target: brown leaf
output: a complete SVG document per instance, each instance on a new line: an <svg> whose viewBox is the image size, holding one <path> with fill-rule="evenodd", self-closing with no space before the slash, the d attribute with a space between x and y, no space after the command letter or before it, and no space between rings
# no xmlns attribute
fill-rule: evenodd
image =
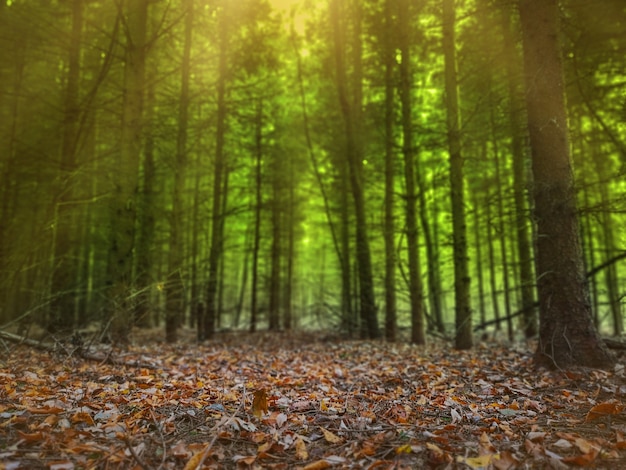
<svg viewBox="0 0 626 470"><path fill-rule="evenodd" d="M335 444L342 443L343 439L342 438L323 428L320 428L322 431L327 442Z"/></svg>
<svg viewBox="0 0 626 470"><path fill-rule="evenodd" d="M323 470L330 467L331 465L330 463L323 459L311 463L302 468L302 470Z"/></svg>
<svg viewBox="0 0 626 470"><path fill-rule="evenodd" d="M305 442L302 438L298 437L295 441L296 458L300 460L305 460L309 457Z"/></svg>
<svg viewBox="0 0 626 470"><path fill-rule="evenodd" d="M591 408L586 417L585 422L589 422L602 417L607 416L613 415L621 413L624 408L624 405L620 403L610 401L612 402L605 402L598 404Z"/></svg>
<svg viewBox="0 0 626 470"><path fill-rule="evenodd" d="M253 415L258 418L262 418L264 414L268 412L267 394L266 390L262 388L255 391L253 400L252 411Z"/></svg>

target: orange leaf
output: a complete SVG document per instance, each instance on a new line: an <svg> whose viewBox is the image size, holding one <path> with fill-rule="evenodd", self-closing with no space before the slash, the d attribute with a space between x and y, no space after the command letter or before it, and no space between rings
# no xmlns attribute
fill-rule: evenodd
<svg viewBox="0 0 626 470"><path fill-rule="evenodd" d="M599 449L594 449L580 456L567 457L563 458L563 462L568 463L572 463L576 465L585 467L590 465L595 460L599 453Z"/></svg>
<svg viewBox="0 0 626 470"><path fill-rule="evenodd" d="M71 419L72 423L76 424L77 423L85 423L92 426L95 425L95 424L92 418L87 412L82 411L74 414Z"/></svg>
<svg viewBox="0 0 626 470"><path fill-rule="evenodd" d="M585 422L589 422L604 416L608 416L617 414L621 413L624 408L623 404L615 402L604 402L599 404L598 404L591 408L586 417Z"/></svg>
<svg viewBox="0 0 626 470"><path fill-rule="evenodd" d="M59 407L49 406L45 406L40 408L28 407L27 409L30 413L35 414L56 414L60 413L64 411L63 409Z"/></svg>
<svg viewBox="0 0 626 470"><path fill-rule="evenodd" d="M25 440L27 442L35 442L43 440L44 436L42 432L41 431L33 433L25 433L18 430L17 433L21 439Z"/></svg>
<svg viewBox="0 0 626 470"><path fill-rule="evenodd" d="M254 396L252 408L252 412L255 417L259 418L263 417L263 414L268 412L267 393L265 389L259 389L254 392Z"/></svg>
<svg viewBox="0 0 626 470"><path fill-rule="evenodd" d="M332 465L327 461L322 459L315 462L313 462L303 467L303 470L323 470L330 467Z"/></svg>

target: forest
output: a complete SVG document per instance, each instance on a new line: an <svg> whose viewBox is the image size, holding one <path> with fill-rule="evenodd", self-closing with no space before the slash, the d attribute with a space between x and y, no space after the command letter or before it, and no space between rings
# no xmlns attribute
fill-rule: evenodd
<svg viewBox="0 0 626 470"><path fill-rule="evenodd" d="M623 317L626 293L626 8L623 0L29 0L0 0L0 468L5 469L262 469L411 469L620 468L626 458Z"/></svg>
<svg viewBox="0 0 626 470"><path fill-rule="evenodd" d="M194 329L200 342L226 330L328 329L348 338L399 340L423 345L428 337L453 340L458 349L471 348L475 334L489 329L510 340L550 335L561 325L579 324L581 332L623 334L625 233L626 91L624 72L626 8L621 1L605 1L601 9L582 0L566 0L540 8L534 1L372 0L173 0L169 1L3 0L0 4L0 192L0 280L2 329L24 333L35 327L54 335L96 325L117 342L125 343L132 328L160 327L167 342L175 342L182 328Z"/></svg>

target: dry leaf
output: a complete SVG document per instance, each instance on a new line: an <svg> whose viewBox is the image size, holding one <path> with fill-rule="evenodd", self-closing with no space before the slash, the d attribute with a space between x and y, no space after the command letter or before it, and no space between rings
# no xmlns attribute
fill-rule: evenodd
<svg viewBox="0 0 626 470"><path fill-rule="evenodd" d="M268 412L267 393L265 389L259 389L254 392L253 404L252 407L252 412L254 416L258 418L262 418L264 414Z"/></svg>
<svg viewBox="0 0 626 470"><path fill-rule="evenodd" d="M589 422L594 420L605 416L609 416L621 413L624 408L623 404L616 402L604 402L599 404L598 404L591 408L586 417L585 422Z"/></svg>
<svg viewBox="0 0 626 470"><path fill-rule="evenodd" d="M331 465L330 463L323 459L311 463L305 466L302 470L323 470L330 467Z"/></svg>
<svg viewBox="0 0 626 470"><path fill-rule="evenodd" d="M331 443L335 443L335 444L343 442L342 438L323 428L320 428L322 431L327 442Z"/></svg>
<svg viewBox="0 0 626 470"><path fill-rule="evenodd" d="M295 442L296 456L297 459L301 460L305 460L309 457L305 442L302 438L298 437Z"/></svg>

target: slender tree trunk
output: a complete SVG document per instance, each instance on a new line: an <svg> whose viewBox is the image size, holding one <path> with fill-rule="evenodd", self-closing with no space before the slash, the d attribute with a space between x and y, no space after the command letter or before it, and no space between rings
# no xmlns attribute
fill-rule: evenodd
<svg viewBox="0 0 626 470"><path fill-rule="evenodd" d="M570 159L563 75L559 45L559 8L556 0L519 0L519 5L523 39L527 110L534 180L533 192L537 227L537 280L540 309L540 334L535 360L538 365L557 368L579 365L594 367L609 367L615 362L592 323L589 293L581 247L572 165Z"/></svg>
<svg viewBox="0 0 626 470"><path fill-rule="evenodd" d="M315 154L310 133L306 97L304 88L301 59L295 36L295 32L292 25L291 39L293 44L296 58L297 73L304 132L309 155L317 182L323 199L325 216L330 230L341 273L341 308L342 318L345 323L344 327L348 328L352 317L350 279L349 234L344 228L349 227L348 216L344 217L347 205L342 202L347 199L345 185L342 184L340 193L342 198L341 225L339 233L333 220L330 199L319 166L318 160ZM339 170L340 175L343 170Z"/></svg>
<svg viewBox="0 0 626 470"><path fill-rule="evenodd" d="M361 173L362 151L359 141L359 133L360 100L351 100L347 89L348 81L343 50L345 35L340 20L341 0L333 0L331 4L331 17L334 39L334 55L336 67L336 83L340 107L345 126L346 148L346 157L348 164L349 181L354 205L356 238L355 242L360 304L361 336L370 339L377 338L380 333L378 327L369 241ZM357 72L351 83L361 82L361 76ZM355 21L360 21L360 16L356 15Z"/></svg>
<svg viewBox="0 0 626 470"><path fill-rule="evenodd" d="M75 324L76 301L80 296L77 291L79 278L77 223L78 209L73 200L76 193L77 143L79 136L78 126L80 118L79 92L80 84L80 61L84 5L83 0L72 0L72 28L69 51L67 82L65 93L64 114L59 174L59 195L56 205L54 227L54 239L53 270L50 290L52 296L50 326L53 329L71 329Z"/></svg>
<svg viewBox="0 0 626 470"><path fill-rule="evenodd" d="M258 286L259 256L261 236L261 222L263 201L262 194L262 162L263 158L262 131L260 119L257 119L255 130L255 168L254 181L255 193L254 216L254 225L252 255L251 303L250 314L250 332L256 332L258 321Z"/></svg>
<svg viewBox="0 0 626 470"><path fill-rule="evenodd" d="M505 192L503 188L501 164L501 158L497 139L494 134L492 141L492 149L494 157L496 192L496 200L498 216L498 223L497 227L499 236L500 258L501 273L503 289L505 316L507 328L507 333L509 341L513 341L514 337L513 324L511 317L511 307L509 277L509 263L507 245L507 234L505 217L504 202ZM495 132L496 125L493 113L494 104L490 108L490 126L493 132Z"/></svg>
<svg viewBox="0 0 626 470"><path fill-rule="evenodd" d="M136 262L136 279L137 301L134 305L135 309L133 321L136 326L147 328L153 326L158 320L154 317L153 285L155 281L154 270L157 263L155 263L154 236L156 222L155 211L155 200L159 189L156 189L155 138L153 131L155 94L154 82L151 81L146 92L144 108L145 138L143 157L142 185L137 196L138 204L137 221L136 248L135 252Z"/></svg>
<svg viewBox="0 0 626 470"><path fill-rule="evenodd" d="M611 203L607 184L599 184L600 202L602 209L599 217L601 222L600 226L603 249L603 255L601 259L603 263L609 261L617 252L614 229L614 224L612 215L609 208ZM621 311L621 301L618 283L618 275L615 263L611 263L605 270L604 276L606 288L606 300L609 306L613 327L613 335L618 336L624 332L624 323ZM608 161L604 157L598 144L599 140L595 139L588 150L592 157L597 175L600 181L607 181L610 177L610 172L607 168ZM590 267L595 266L592 263Z"/></svg>
<svg viewBox="0 0 626 470"><path fill-rule="evenodd" d="M185 185L185 180L187 160L187 142L190 98L189 93L190 69L190 58L192 38L194 0L186 0L185 24L182 62L181 67L181 88L179 102L178 129L176 151L176 159L174 165L174 185L172 189L172 211L170 217L170 235L168 259L168 273L165 293L166 297L165 332L167 342L175 342L177 338L177 330L182 318L185 306L185 297L182 279L183 275L183 235L182 231L184 210L183 205L183 192Z"/></svg>
<svg viewBox="0 0 626 470"><path fill-rule="evenodd" d="M213 192L211 224L211 234L209 256L209 267L207 287L207 301L203 329L203 339L210 339L214 334L217 315L217 302L219 266L223 248L223 230L222 197L225 162L224 150L225 142L227 109L226 96L226 87L228 71L228 26L223 19L219 48L217 91L217 108L216 141L213 178Z"/></svg>
<svg viewBox="0 0 626 470"><path fill-rule="evenodd" d="M415 173L415 150L413 144L411 89L412 83L410 44L411 9L409 0L401 0L398 18L399 40L399 47L401 55L400 70L400 95L402 111L402 150L404 158L404 170L406 194L405 199L405 213L409 276L409 291L411 318L411 342L417 344L426 344L424 322L423 289L420 268L419 242L416 211L417 207L417 197Z"/></svg>
<svg viewBox="0 0 626 470"><path fill-rule="evenodd" d="M295 228L296 224L295 215L295 184L294 163L291 158L288 163L288 169L289 173L288 182L288 195L286 215L287 244L285 258L286 265L285 270L282 302L283 314L282 316L284 329L288 331L292 329L294 319L293 316L293 301L292 297L293 293L294 275L295 247Z"/></svg>
<svg viewBox="0 0 626 470"><path fill-rule="evenodd" d="M439 333L445 333L445 326L443 320L442 297L442 292L439 259L439 253L437 241L437 229L438 225L437 216L437 211L433 211L435 217L431 219L428 213L428 206L426 202L426 188L422 174L421 165L418 158L416 165L416 176L419 190L418 195L419 204L418 211L426 250L427 262L428 295L433 326Z"/></svg>
<svg viewBox="0 0 626 470"><path fill-rule="evenodd" d="M281 274L282 230L282 220L280 179L278 168L274 167L272 186L271 216L272 238L270 253L270 271L269 298L268 327L270 331L276 331L280 329L280 308Z"/></svg>
<svg viewBox="0 0 626 470"><path fill-rule="evenodd" d="M513 186L515 214L516 247L519 260L519 284L521 288L521 307L524 311L522 318L522 328L526 338L531 338L537 335L537 323L534 294L533 265L533 256L530 238L528 196L526 191L528 180L526 168L527 157L524 146L525 135L524 120L525 109L521 89L521 74L516 65L518 56L511 22L512 12L503 9L501 12L503 25L505 66L507 79L509 104L508 108L509 124L511 135L511 150L513 157Z"/></svg>
<svg viewBox="0 0 626 470"><path fill-rule="evenodd" d="M115 166L114 190L111 200L111 229L108 271L109 298L112 302L112 335L115 341L127 342L132 308L132 297L133 279L132 275L135 234L135 225L137 213L137 192L139 177L139 165L142 143L142 116L146 50L146 32L148 9L148 0L129 0L126 21L127 29L126 34L127 38L124 74L124 98L119 157Z"/></svg>
<svg viewBox="0 0 626 470"><path fill-rule="evenodd" d="M199 255L200 251L199 246L199 235L201 224L199 219L201 199L200 194L201 172L195 171L194 186L191 219L191 243L190 264L191 262L190 276L191 296L190 321L189 326L197 328L197 338L201 340L202 334L202 319L203 315L201 312L203 308L202 295L202 284L199 278L198 269ZM195 168L199 168L200 158L198 154L195 160Z"/></svg>
<svg viewBox="0 0 626 470"><path fill-rule="evenodd" d="M493 222L491 212L491 205L489 193L487 192L485 196L484 205L486 212L485 216L487 224L486 229L489 265L489 278L491 297L492 307L495 321L495 328L498 332L502 329L500 307L498 295L498 291L496 267L497 265L495 257L495 241L493 235Z"/></svg>
<svg viewBox="0 0 626 470"><path fill-rule="evenodd" d="M473 193L474 221L474 239L476 254L476 275L478 287L478 298L480 322L484 325L487 320L486 315L486 309L483 270L483 258L484 232L481 225L481 216L479 200L476 189ZM487 223L487 227L489 227L489 223Z"/></svg>
<svg viewBox="0 0 626 470"><path fill-rule="evenodd" d="M383 232L385 248L385 340L395 342L397 334L396 288L395 226L394 207L395 193L394 189L395 173L394 135L394 97L395 43L392 38L395 25L393 19L393 0L386 0L384 7L385 19L384 46L385 86L385 163L384 172L385 176L384 203L384 225Z"/></svg>
<svg viewBox="0 0 626 470"><path fill-rule="evenodd" d="M581 244L585 258L585 266L596 266L596 243L594 235L593 237L595 222L589 213L582 215L581 228ZM600 308L598 282L595 276L588 280L591 300L591 308L594 325L597 329L600 326L599 309ZM583 175L581 183L583 188L582 195L584 207L589 207L591 203L588 184Z"/></svg>
<svg viewBox="0 0 626 470"><path fill-rule="evenodd" d="M455 9L454 0L443 0L443 46L445 66L445 87L449 152L450 156L450 173L453 237L455 309L455 349L468 349L472 347L472 316L470 296L470 278L469 274L465 214L464 176L463 171L463 158L461 152L460 123L457 82L455 42Z"/></svg>

